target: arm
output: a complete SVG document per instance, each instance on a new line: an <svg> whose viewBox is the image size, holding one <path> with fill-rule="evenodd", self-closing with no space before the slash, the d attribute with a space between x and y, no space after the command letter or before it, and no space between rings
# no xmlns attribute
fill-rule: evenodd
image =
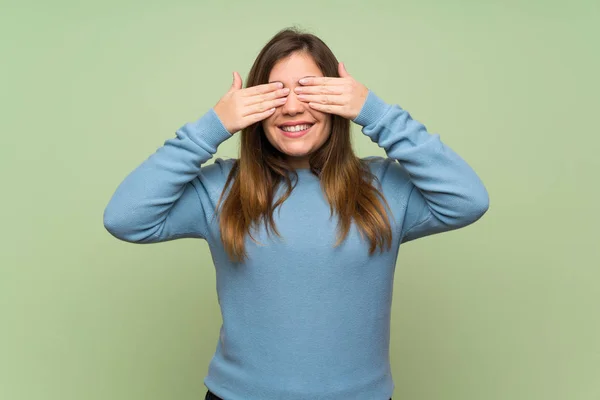
<svg viewBox="0 0 600 400"><path fill-rule="evenodd" d="M218 158L213 165L201 166L216 153L218 145L232 136L221 122L215 111L212 109L195 122L186 124L176 132L176 138L169 139L153 154L126 177L114 193L104 212L104 226L114 236L125 241L139 243L154 243L184 237L206 238L209 221L207 215L212 213L209 188L226 180L223 161Z"/></svg>
<svg viewBox="0 0 600 400"><path fill-rule="evenodd" d="M391 164L389 174L408 175L411 182L401 234L401 241L405 242L433 234L460 228L475 222L484 215L489 206L488 192L475 172L463 159L441 141L439 135L428 133L424 125L412 119L408 112L396 105L389 105L370 91L359 114L353 121L362 126L362 132L386 151L387 155L400 163Z"/></svg>

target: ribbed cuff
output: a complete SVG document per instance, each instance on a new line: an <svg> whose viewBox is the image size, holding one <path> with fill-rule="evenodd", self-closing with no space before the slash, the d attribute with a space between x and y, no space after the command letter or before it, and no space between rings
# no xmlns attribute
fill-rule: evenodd
<svg viewBox="0 0 600 400"><path fill-rule="evenodd" d="M391 106L386 103L373 92L370 89L359 115L352 121L362 126L366 126L374 123L384 116Z"/></svg>
<svg viewBox="0 0 600 400"><path fill-rule="evenodd" d="M233 136L224 126L219 118L213 108L212 108L196 121L186 124L189 131L193 136L201 137L201 140L215 148L223 142Z"/></svg>

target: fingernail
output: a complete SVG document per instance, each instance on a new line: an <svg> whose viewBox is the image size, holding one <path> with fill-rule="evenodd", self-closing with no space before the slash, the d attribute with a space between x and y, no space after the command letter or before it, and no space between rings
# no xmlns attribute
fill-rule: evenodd
<svg viewBox="0 0 600 400"><path fill-rule="evenodd" d="M299 83L302 84L306 84L308 80L305 78L303 78L299 80Z"/></svg>
<svg viewBox="0 0 600 400"><path fill-rule="evenodd" d="M281 82L277 82L277 86L280 88L283 88L283 83Z"/></svg>

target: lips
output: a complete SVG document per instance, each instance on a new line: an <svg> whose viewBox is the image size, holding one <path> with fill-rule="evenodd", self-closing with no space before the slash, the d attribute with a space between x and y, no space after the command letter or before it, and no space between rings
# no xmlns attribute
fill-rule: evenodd
<svg viewBox="0 0 600 400"><path fill-rule="evenodd" d="M291 132L285 131L280 127L278 128L281 133L285 136L291 138L297 138L303 136L309 132L315 124L310 124L309 128L299 131L295 131Z"/></svg>
<svg viewBox="0 0 600 400"><path fill-rule="evenodd" d="M313 126L309 124L302 124L304 125L300 125L288 126L280 127L281 130L284 130L288 132L295 132L304 130L309 129Z"/></svg>
<svg viewBox="0 0 600 400"><path fill-rule="evenodd" d="M286 122L277 126L280 128L286 126L305 125L314 125L314 122L299 120L301 121L292 121Z"/></svg>

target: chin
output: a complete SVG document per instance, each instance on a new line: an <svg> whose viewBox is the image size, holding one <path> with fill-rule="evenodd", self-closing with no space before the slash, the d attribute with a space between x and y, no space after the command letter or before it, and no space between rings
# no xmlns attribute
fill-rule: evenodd
<svg viewBox="0 0 600 400"><path fill-rule="evenodd" d="M308 156L312 153L312 151L300 150L296 151L290 150L289 149L285 150L280 148L277 149L283 154L290 157L297 158L302 158Z"/></svg>
<svg viewBox="0 0 600 400"><path fill-rule="evenodd" d="M287 157L301 160L307 158L328 140L322 127L320 121L312 124L311 128L303 137L295 138L290 138L283 134L279 125L273 124L265 128L265 134L270 143L281 153Z"/></svg>

